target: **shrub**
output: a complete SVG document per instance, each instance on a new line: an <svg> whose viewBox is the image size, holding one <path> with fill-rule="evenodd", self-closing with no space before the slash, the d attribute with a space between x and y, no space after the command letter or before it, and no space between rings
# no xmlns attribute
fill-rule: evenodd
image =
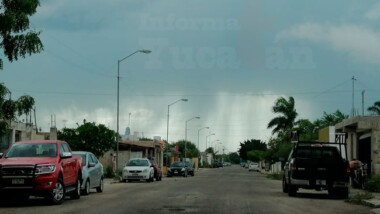
<svg viewBox="0 0 380 214"><path fill-rule="evenodd" d="M271 179L278 180L282 180L283 179L283 175L284 175L283 172L280 173L267 174L267 176L266 177Z"/></svg>
<svg viewBox="0 0 380 214"><path fill-rule="evenodd" d="M114 176L113 168L110 166L106 167L106 168L104 172L104 177L107 178L113 178Z"/></svg>
<svg viewBox="0 0 380 214"><path fill-rule="evenodd" d="M351 197L345 200L345 202L357 204L363 204L363 200L368 200L373 198L373 195L372 194L368 192L363 192L365 193L358 193Z"/></svg>
<svg viewBox="0 0 380 214"><path fill-rule="evenodd" d="M369 178L365 184L366 189L371 192L380 192L380 175L372 175L370 179Z"/></svg>

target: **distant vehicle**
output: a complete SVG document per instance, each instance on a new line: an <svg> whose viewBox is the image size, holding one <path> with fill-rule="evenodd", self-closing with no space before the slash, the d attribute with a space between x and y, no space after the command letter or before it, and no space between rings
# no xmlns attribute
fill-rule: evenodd
<svg viewBox="0 0 380 214"><path fill-rule="evenodd" d="M194 172L193 164L187 162L186 164L185 162L185 165L189 175L194 176L195 175Z"/></svg>
<svg viewBox="0 0 380 214"><path fill-rule="evenodd" d="M213 168L218 168L223 167L223 164L219 162L214 162L213 164Z"/></svg>
<svg viewBox="0 0 380 214"><path fill-rule="evenodd" d="M144 180L147 182L153 182L154 180L154 167L151 163L149 159L145 158L134 158L129 160L123 170L122 182L123 181L124 182L128 181L129 182L135 181Z"/></svg>
<svg viewBox="0 0 380 214"><path fill-rule="evenodd" d="M97 192L103 192L104 185L103 180L103 166L98 160L95 156L95 155L90 152L80 151L74 151L73 154L81 157L83 162L81 191L83 195L87 195L90 193L90 189L95 188L96 188Z"/></svg>
<svg viewBox="0 0 380 214"><path fill-rule="evenodd" d="M0 161L0 195L5 196L10 196L17 192L17 199L26 200L32 195L45 197L52 204L57 205L63 203L66 195L68 195L73 199L79 199L80 195L82 175L82 159L76 156L72 156L72 152L68 144L63 141L24 141L14 143L4 154Z"/></svg>
<svg viewBox="0 0 380 214"><path fill-rule="evenodd" d="M259 164L256 162L251 162L249 165L249 171L255 171L259 172Z"/></svg>
<svg viewBox="0 0 380 214"><path fill-rule="evenodd" d="M248 163L244 163L244 168L249 168L249 164Z"/></svg>
<svg viewBox="0 0 380 214"><path fill-rule="evenodd" d="M162 179L162 171L160 167L158 166L154 160L150 160L151 164L153 165L154 171L154 177L156 180L157 181L161 181Z"/></svg>
<svg viewBox="0 0 380 214"><path fill-rule="evenodd" d="M283 188L283 192L288 194L290 196L295 196L299 188L320 190L327 189L330 195L336 195L347 199L349 192L349 180L350 170L348 161L342 158L342 149L338 150L338 147L344 149L344 154L346 154L346 150L345 143L337 146L337 143L326 143L304 142L299 142L294 147L284 167Z"/></svg>
<svg viewBox="0 0 380 214"><path fill-rule="evenodd" d="M246 166L245 165L245 162L241 162L240 165L242 167Z"/></svg>
<svg viewBox="0 0 380 214"><path fill-rule="evenodd" d="M231 166L231 163L229 162L225 162L224 161L223 166Z"/></svg>
<svg viewBox="0 0 380 214"><path fill-rule="evenodd" d="M167 177L178 176L182 176L187 177L188 175L188 171L186 167L185 166L184 162L173 162L172 164L171 162L170 168L169 168L167 173Z"/></svg>
<svg viewBox="0 0 380 214"><path fill-rule="evenodd" d="M222 167L223 169L223 163L219 162L218 163L218 167Z"/></svg>

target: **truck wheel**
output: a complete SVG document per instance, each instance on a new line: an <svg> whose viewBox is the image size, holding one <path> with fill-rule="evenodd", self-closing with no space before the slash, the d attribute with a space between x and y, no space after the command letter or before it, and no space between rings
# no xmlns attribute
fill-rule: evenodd
<svg viewBox="0 0 380 214"><path fill-rule="evenodd" d="M81 194L81 183L79 177L79 175L77 181L75 185L75 190L71 192L70 197L72 199L79 199L81 195L80 192Z"/></svg>
<svg viewBox="0 0 380 214"><path fill-rule="evenodd" d="M297 188L295 187L289 183L288 185L287 183L288 189L288 196L293 197L295 197L297 192Z"/></svg>
<svg viewBox="0 0 380 214"><path fill-rule="evenodd" d="M49 194L46 198L51 204L56 205L62 204L65 198L65 187L62 179L60 178L59 178L56 183L55 187L54 188Z"/></svg>
<svg viewBox="0 0 380 214"><path fill-rule="evenodd" d="M102 177L100 180L100 184L99 185L96 189L98 193L99 193L103 192L104 186L104 182Z"/></svg>
<svg viewBox="0 0 380 214"><path fill-rule="evenodd" d="M89 195L90 193L90 182L87 178L85 185L85 187L83 191L83 195Z"/></svg>
<svg viewBox="0 0 380 214"><path fill-rule="evenodd" d="M288 186L286 182L285 175L283 178L282 185L283 193L288 193Z"/></svg>

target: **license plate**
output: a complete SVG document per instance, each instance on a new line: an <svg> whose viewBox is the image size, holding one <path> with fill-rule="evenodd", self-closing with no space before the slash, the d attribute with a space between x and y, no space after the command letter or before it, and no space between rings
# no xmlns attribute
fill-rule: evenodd
<svg viewBox="0 0 380 214"><path fill-rule="evenodd" d="M12 179L12 184L24 184L24 179Z"/></svg>
<svg viewBox="0 0 380 214"><path fill-rule="evenodd" d="M316 180L316 185L326 185L326 180Z"/></svg>
<svg viewBox="0 0 380 214"><path fill-rule="evenodd" d="M138 175L137 173L135 173L131 175L135 176L139 176Z"/></svg>
<svg viewBox="0 0 380 214"><path fill-rule="evenodd" d="M178 174L178 171L175 171L174 174Z"/></svg>

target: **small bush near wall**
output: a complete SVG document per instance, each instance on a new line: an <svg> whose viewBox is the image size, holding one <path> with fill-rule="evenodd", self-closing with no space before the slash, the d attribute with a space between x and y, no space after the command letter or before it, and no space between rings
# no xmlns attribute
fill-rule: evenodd
<svg viewBox="0 0 380 214"><path fill-rule="evenodd" d="M380 175L374 175L369 179L368 180L365 185L366 189L371 192L380 192Z"/></svg>
<svg viewBox="0 0 380 214"><path fill-rule="evenodd" d="M105 168L104 175L105 178L113 178L114 176L113 168L109 166Z"/></svg>
<svg viewBox="0 0 380 214"><path fill-rule="evenodd" d="M278 180L282 180L283 179L283 175L284 175L283 172L280 173L267 174L267 176L266 177L271 179Z"/></svg>

